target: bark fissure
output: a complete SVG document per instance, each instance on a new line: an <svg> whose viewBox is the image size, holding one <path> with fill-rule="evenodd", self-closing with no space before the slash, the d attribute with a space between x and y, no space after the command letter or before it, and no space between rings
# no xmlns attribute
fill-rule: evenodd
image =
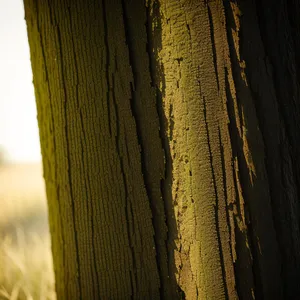
<svg viewBox="0 0 300 300"><path fill-rule="evenodd" d="M145 166L144 156L142 142L141 137L140 124L138 120L138 115L135 109L135 100L136 102L135 95L133 85L133 83L130 83L131 96L130 101L131 107L131 111L135 122L137 133L138 144L140 148L141 162L141 169L143 177L143 179L146 191L147 197L150 203L150 207L152 208L152 204L150 194L147 173L148 175L147 170ZM158 248L157 241L155 238L155 232L154 234L154 239L156 251L156 261L158 269L159 270L160 270L159 261L159 253L157 250ZM161 283L162 285L161 272L158 272ZM160 294L162 293L161 286L160 287ZM154 222L154 218L153 216L152 222ZM155 225L154 228L156 228Z"/></svg>
<svg viewBox="0 0 300 300"><path fill-rule="evenodd" d="M121 136L120 131L120 124L122 124L119 115L115 92L115 79L113 74L112 77L112 85L113 89L112 98L112 102L114 107L116 118L116 131L115 142L121 170L121 174L125 195L125 209L127 233L129 244L130 245L133 268L132 270L129 270L130 274L131 289L132 289L131 299L134 299L137 294L137 284L138 282L136 266L136 257L134 249L134 243L133 239L134 231L134 227L132 219L133 218L132 205L130 202L128 189L127 184L126 175L123 158L121 153L121 144L120 140ZM130 157L128 154L128 160ZM131 217L129 214L130 211ZM125 138L126 140L126 133Z"/></svg>
<svg viewBox="0 0 300 300"><path fill-rule="evenodd" d="M238 163L238 146L240 142L240 135L241 133L239 123L239 118L235 116L237 113L239 117L239 111L235 106L237 101L230 87L229 78L228 78L230 70L228 70L225 79L225 89L227 100L226 104L228 113L230 120L228 127L229 132L232 145L232 149L233 159L232 163L234 188L235 192L235 199L231 208L233 212L235 225L234 228L235 242L234 240L235 246L233 256L234 267L236 276L238 296L244 299L255 297L255 288L253 276L254 276L252 266L253 262L252 255L253 250L251 245L249 243L249 234L247 224L249 222L248 211L247 207L244 207L244 199L242 187L240 181L240 177ZM245 278L245 281L240 280L241 277Z"/></svg>
<svg viewBox="0 0 300 300"><path fill-rule="evenodd" d="M256 235L252 225L251 214L250 209L245 203L245 210L248 212L247 217L247 223L243 224L247 227L247 237L249 248L249 252L251 256L251 265L253 280L253 286L252 288L254 295L260 299L263 295L262 280L260 274L260 270L258 256L258 252ZM243 152L243 141L242 137L245 136L246 124L245 126L244 121L242 118L241 123L241 130L239 131L237 127L230 131L231 139L236 141L236 147L234 147L234 152L236 152L237 161L238 169L246 170L248 169ZM242 192L242 187L246 186L248 180L246 176L243 179L243 175L238 172L239 176L235 178L238 180L237 186L239 186L238 190L239 194L239 200L244 199L244 197L241 198ZM230 120L233 121L235 117L234 113L230 113ZM238 205L239 213L242 217L240 205ZM233 80L236 86L236 79ZM250 200L246 198L246 202ZM237 220L237 224L239 224L239 220ZM243 292L240 289L239 293ZM241 132L242 136L239 136ZM247 197L247 195L244 196ZM240 202L237 203L240 204ZM239 228L239 226L236 227Z"/></svg>
<svg viewBox="0 0 300 300"><path fill-rule="evenodd" d="M57 294L60 299L110 298L147 299L221 299L290 298L300 295L300 289L296 279L300 273L300 236L299 215L300 152L297 146L300 142L300 106L299 61L297 55L300 24L296 24L300 4L281 0L274 7L271 0L222 1L218 0L147 0L143 2L124 0L81 1L77 0L49 1L24 0L37 104L44 172L47 191Z"/></svg>
<svg viewBox="0 0 300 300"><path fill-rule="evenodd" d="M167 276L168 276L170 288L170 292L165 294L164 299L180 297L184 299L184 293L176 281L175 273L177 272L174 259L174 251L176 248L175 241L178 237L176 221L175 220L171 187L173 178L172 177L173 168L169 140L172 140L172 131L169 137L167 135L168 128L166 114L163 99L165 91L165 86L163 65L157 60L159 51L161 50L161 23L160 6L158 1L147 1L146 6L146 20L145 24L146 30L146 50L149 62L149 69L151 84L155 91L155 105L158 118L159 132L159 136L161 147L163 150L163 168L162 177L160 180L160 191L163 204L163 208L165 213L165 222L167 225L167 231L164 243L166 250ZM171 132L172 130L172 126L169 127Z"/></svg>
<svg viewBox="0 0 300 300"><path fill-rule="evenodd" d="M76 225L76 217L77 213L75 211L75 205L74 201L75 201L73 194L73 187L71 167L71 160L70 162L71 154L71 148L69 137L69 128L68 105L68 96L66 88L66 83L64 75L65 73L63 63L62 39L61 38L60 28L58 24L56 27L58 40L58 44L60 57L60 64L61 72L62 86L64 97L64 103L63 101L64 109L65 131L65 135L67 155L68 170L67 170L69 185L69 191L73 221L73 231L75 243L76 251L76 264L78 272L77 277L78 281L79 295L79 299L82 300L81 274L80 263L79 248L77 232Z"/></svg>
<svg viewBox="0 0 300 300"><path fill-rule="evenodd" d="M112 136L112 130L111 125L112 119L111 121L110 102L110 93L111 89L109 77L110 67L111 60L110 59L109 45L108 38L109 38L108 33L108 24L106 15L107 13L106 7L105 0L102 0L103 21L104 27L104 40L106 52L106 62L105 66L106 82L107 87L106 94L106 102L108 113L107 112L108 118L108 126L110 135Z"/></svg>
<svg viewBox="0 0 300 300"><path fill-rule="evenodd" d="M160 251L161 251L160 242L161 244L159 230L161 230L160 226L158 219L159 218L158 214L163 212L157 211L155 201L159 201L159 199L153 199L153 193L151 190L152 182L147 165L145 154L145 148L146 146L144 140L145 139L144 134L145 134L144 129L142 125L143 120L141 118L140 110L136 102L142 99L138 99L139 95L137 95L138 90L142 84L136 61L135 55L136 55L134 46L132 42L132 38L134 38L129 22L129 18L125 1L122 0L122 11L126 42L128 49L129 58L129 62L131 67L132 77L132 81L130 84L131 95L130 102L132 115L135 121L137 138L140 149L141 161L141 165L145 188L150 203L150 207L152 212L152 220L154 231L154 238L156 254L156 260L160 282L160 294L161 298L164 297L164 293L165 283L163 278L162 269L161 263L162 259ZM144 50L146 52L146 46ZM151 84L151 82L145 84Z"/></svg>
<svg viewBox="0 0 300 300"><path fill-rule="evenodd" d="M217 57L215 41L214 34L214 28L212 14L211 9L209 3L207 3L207 10L209 21L210 34L211 40L212 51L213 57L213 61L215 73L216 81L218 89L219 92L220 90L219 75L217 63Z"/></svg>
<svg viewBox="0 0 300 300"><path fill-rule="evenodd" d="M211 147L211 143L209 130L209 126L207 118L206 105L206 101L205 96L202 96L203 106L203 114L204 118L205 128L207 139L209 158L211 168L211 172L212 180L215 196L214 211L215 209L215 221L216 231L218 243L220 258L220 262L222 273L222 278L223 282L224 292L225 299L228 299L228 291L226 282L225 261L224 263L223 251L220 232L219 221L219 198L217 184L214 170L213 161L213 155Z"/></svg>
<svg viewBox="0 0 300 300"><path fill-rule="evenodd" d="M228 202L228 198L227 193L228 193L227 189L226 174L226 166L225 159L224 148L222 140L221 132L220 128L218 128L218 132L220 149L221 162L222 168L223 186L224 196L226 211L226 221L228 228L229 235L229 239L228 244L229 242L230 256L233 263L232 244L233 242L231 232L232 232L232 228L230 220L229 209L230 206Z"/></svg>
<svg viewBox="0 0 300 300"><path fill-rule="evenodd" d="M242 138L244 137L246 128L244 122L242 107L238 102L236 87L239 88L234 77L239 73L234 69L236 61L232 59L235 55L234 51L236 46L237 55L239 55L239 45L238 36L240 28L239 29L238 16L239 12L234 10L230 3L226 3L227 23L227 35L229 50L231 55L231 61L226 69L225 84L225 90L227 98L227 102L226 105L230 121L229 126L229 130L232 146L232 150L234 159L233 164L233 174L235 194L237 198L233 206L233 210L235 221L235 230L234 228L236 243L235 256L236 260L234 265L237 283L237 290L239 297L246 298L251 298L255 297L255 282L257 281L255 278L252 255L253 251L253 245L249 241L250 237L248 225L249 223L249 218L247 218L247 207L244 206L244 199L242 187L240 180L239 167L241 158L239 152L242 147ZM237 58L237 65L243 66L239 56ZM249 267L245 269L245 265L250 265L251 271L249 271ZM243 275L247 280L244 281L240 280Z"/></svg>
<svg viewBox="0 0 300 300"><path fill-rule="evenodd" d="M234 162L233 169L234 186L237 199L236 203L233 208L234 213L235 233L235 237L236 249L234 265L236 277L237 285L237 290L238 296L242 299L249 299L257 297L256 292L255 280L253 272L253 265L252 246L249 242L250 238L246 221L245 216L244 208L242 209L244 198L243 198L241 186L239 176L238 163L237 158ZM243 280L240 278L246 278Z"/></svg>
<svg viewBox="0 0 300 300"><path fill-rule="evenodd" d="M138 281L136 267L136 257L134 249L134 243L132 237L134 233L133 224L131 227L130 225L130 221L133 217L132 206L129 201L129 195L127 185L123 160L121 156L120 151L119 140L116 140L118 146L117 146L120 163L122 178L125 194L125 210L127 229L128 238L130 245L132 258L133 268L130 272L130 279L132 292L131 297L131 299L135 299L137 295L137 285ZM131 212L131 216L129 216L129 211Z"/></svg>

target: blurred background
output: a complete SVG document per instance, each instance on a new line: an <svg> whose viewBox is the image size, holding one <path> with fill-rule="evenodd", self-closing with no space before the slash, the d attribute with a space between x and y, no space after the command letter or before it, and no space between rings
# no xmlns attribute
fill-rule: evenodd
<svg viewBox="0 0 300 300"><path fill-rule="evenodd" d="M0 0L0 136L0 299L55 299L54 282L47 215L47 207L43 180L36 111L26 27L23 4L22 0Z"/></svg>

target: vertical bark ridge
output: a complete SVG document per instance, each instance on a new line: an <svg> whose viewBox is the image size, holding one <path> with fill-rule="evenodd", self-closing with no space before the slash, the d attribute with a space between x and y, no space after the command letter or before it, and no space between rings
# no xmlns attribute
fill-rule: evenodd
<svg viewBox="0 0 300 300"><path fill-rule="evenodd" d="M126 38L132 71L132 82L131 86L132 96L131 107L137 128L137 133L141 150L143 176L152 212L157 261L160 278L161 290L161 298L168 299L173 297L176 286L174 279L170 276L168 264L173 262L168 262L167 237L166 215L165 208L167 199L161 190L161 181L165 175L165 162L163 144L160 134L162 123L157 108L159 95L157 95L150 69L149 69L152 53L147 52L147 43L151 42L147 40L146 23L147 21L146 8L142 3L138 4L127 1L122 1L123 9L123 16ZM172 218L173 211L169 209L169 213ZM171 233L174 227L168 229ZM147 115L152 117L147 120ZM145 13L141 13L143 7Z"/></svg>
<svg viewBox="0 0 300 300"><path fill-rule="evenodd" d="M240 175L237 153L237 140L231 138L233 160L231 165L232 171L232 177L228 177L234 189L232 192L232 198L228 202L228 208L231 219L231 237L232 241L231 245L236 279L236 286L238 294L241 299L250 299L255 298L254 294L255 290L253 267L252 247L251 246L248 226L249 222L249 217L248 209L245 202ZM226 78L226 89L228 102L227 103L227 108L230 119L229 128L231 135L236 134L237 137L242 129L237 125L240 122L235 93L231 90L234 89L232 78L230 78L230 84L228 78ZM227 73L228 77L230 77L231 73ZM223 146L228 145L226 142Z"/></svg>
<svg viewBox="0 0 300 300"><path fill-rule="evenodd" d="M254 269L253 254L253 247L251 241L251 230L249 216L249 208L247 204L247 195L244 188L241 176L240 166L240 162L245 160L244 156L243 140L247 127L244 121L244 117L243 106L239 104L239 96L238 92L239 86L236 86L236 78L238 74L245 81L243 61L240 59L239 44L239 11L235 10L235 6L230 6L230 2L226 2L226 19L227 31L224 35L228 41L225 49L225 53L228 57L225 61L225 81L226 105L229 121L229 128L232 151L233 159L232 157L233 171L234 201L230 203L230 208L233 213L234 222L233 229L233 234L235 241L235 245L233 251L233 256L237 285L237 290L239 297L247 299L254 299L257 291L256 280L255 281L257 270ZM252 178L255 171L250 159L242 165L242 169L249 174L249 178ZM230 52L231 46L236 50L236 54ZM245 142L245 151L247 151L247 139ZM236 71L236 65L240 68L239 71ZM235 61L235 55L238 57Z"/></svg>
<svg viewBox="0 0 300 300"><path fill-rule="evenodd" d="M235 240L231 233L234 228L234 218L230 208L235 201L236 195L234 191L234 185L232 163L233 158L231 145L231 141L228 129L229 118L227 110L226 78L226 74L229 55L228 50L228 41L226 31L226 18L224 9L224 5L222 1L209 1L207 4L207 9L210 25L210 32L214 65L216 77L218 97L220 102L218 106L218 115L217 117L218 125L216 129L213 144L215 145L214 156L218 158L214 168L218 170L216 174L218 178L217 186L220 200L218 204L218 224L219 228L218 232L220 243L220 251L222 254L224 281L229 298L236 298L236 282L233 265L234 260L233 255L233 248Z"/></svg>
<svg viewBox="0 0 300 300"><path fill-rule="evenodd" d="M159 134L164 155L164 166L163 175L160 181L160 188L165 214L165 221L167 225L167 231L165 243L167 251L167 266L166 266L169 285L169 293L164 295L165 299L184 299L184 293L177 283L175 274L177 272L174 259L174 251L176 247L175 242L178 238L177 228L172 200L172 191L171 191L173 179L172 173L173 173L172 159L171 157L169 139L167 135L168 122L163 104L163 98L165 94L165 82L163 66L157 58L162 46L161 41L161 35L162 31L161 24L161 14L159 1L147 1L146 6L146 18L147 52L149 59L149 67L151 83L151 87L155 90L156 103L156 107L159 123Z"/></svg>
<svg viewBox="0 0 300 300"><path fill-rule="evenodd" d="M175 250L175 261L177 269L177 280L187 299L195 299L208 297L213 299L236 298L235 283L229 229L233 225L233 213L230 217L226 211L228 201L233 201L234 187L230 185L230 180L226 181L223 177L224 172L223 165L232 172L230 151L221 154L220 131L223 143L229 142L227 125L228 117L224 111L225 79L224 56L221 51L223 42L218 35L219 27L225 25L213 18L225 13L221 9L222 5L216 6L214 1L209 1L209 7L205 2L199 3L184 1L168 1L161 4L161 10L162 45L157 54L158 65L162 65L164 80L164 85L159 86L163 99L163 107L167 121L167 131L171 154L173 174L172 196L178 230L177 248ZM224 181L229 185L224 191ZM217 69L219 75L214 75ZM229 219L232 224L228 224Z"/></svg>
<svg viewBox="0 0 300 300"><path fill-rule="evenodd" d="M222 244L219 225L220 227L219 213L219 209L220 209L218 190L216 176L214 171L213 156L212 148L209 131L209 126L207 120L207 110L206 106L205 97L203 97L203 109L204 119L206 131L208 148L210 165L211 165L212 175L212 180L214 189L215 197L215 221L219 252L220 256L220 261L222 274L222 278L224 287L224 298L227 299L229 297L227 288L226 283L225 262L224 261ZM216 70L216 65L214 62L215 68ZM223 191L226 192L226 189ZM219 84L218 82L217 80L217 84ZM228 230L229 232L229 227Z"/></svg>
<svg viewBox="0 0 300 300"><path fill-rule="evenodd" d="M140 76L140 72L144 70L139 70L139 65L135 63L140 51L136 46L135 35L133 30L133 26L138 28L144 23L138 24L132 24L129 18L129 13L135 15L136 7L132 6L130 11L130 4L122 0L122 11L124 27L125 31L126 43L128 47L129 58L132 74L132 82L130 83L131 97L130 96L131 111L135 122L140 150L141 156L141 164L143 177L145 186L152 211L153 224L154 228L154 237L156 252L156 256L159 278L160 276L160 295L162 295L163 284L161 270L161 266L163 267L165 263L165 259L160 259L161 250L166 251L166 249L160 249L161 245L159 239L160 232L159 231L159 222L157 225L157 214L160 213L158 209L154 210L153 206L157 204L152 202L161 200L160 194L157 199L152 199L152 183L147 169L149 162L145 161L145 146L146 148L145 142L153 133L148 131L144 132L145 128L141 122L144 112L141 105L144 104L141 96L141 82L144 78ZM145 82L148 83L150 89L150 82ZM133 19L136 23L136 18ZM140 104L136 103L140 101ZM162 213L164 215L163 210Z"/></svg>

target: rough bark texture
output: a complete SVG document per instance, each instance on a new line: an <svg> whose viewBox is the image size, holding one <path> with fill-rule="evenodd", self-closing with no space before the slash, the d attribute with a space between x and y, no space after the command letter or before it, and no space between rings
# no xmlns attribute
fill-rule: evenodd
<svg viewBox="0 0 300 300"><path fill-rule="evenodd" d="M146 9L142 2L138 6L120 1L25 1L26 16L34 77L46 187L49 206L49 214L58 299L114 299L118 298L155 299L172 292L168 279L166 237L167 231L160 182L164 175L164 156L159 133L159 117L156 107L155 91L150 84L149 62L146 50Z"/></svg>
<svg viewBox="0 0 300 300"><path fill-rule="evenodd" d="M296 299L300 297L300 287L296 279L300 277L299 191L300 183L300 100L298 75L300 70L299 15L300 9L297 1L278 1L278 5L272 5L272 1L164 0L131 1L127 0L78 1L48 1L24 0L31 54L47 194L58 299Z"/></svg>

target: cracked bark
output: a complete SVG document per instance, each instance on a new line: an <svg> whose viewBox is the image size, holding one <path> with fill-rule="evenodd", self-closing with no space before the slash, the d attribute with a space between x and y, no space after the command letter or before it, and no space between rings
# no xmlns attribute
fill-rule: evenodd
<svg viewBox="0 0 300 300"><path fill-rule="evenodd" d="M270 1L211 1L165 0L129 1L125 0L79 1L50 1L24 0L34 81L51 231L57 294L59 299L282 299L300 295L297 279L300 275L299 240L299 152L297 148L299 140L299 59L295 52L299 47L297 18L300 6L293 0L290 5L280 0L280 5L271 9Z"/></svg>

